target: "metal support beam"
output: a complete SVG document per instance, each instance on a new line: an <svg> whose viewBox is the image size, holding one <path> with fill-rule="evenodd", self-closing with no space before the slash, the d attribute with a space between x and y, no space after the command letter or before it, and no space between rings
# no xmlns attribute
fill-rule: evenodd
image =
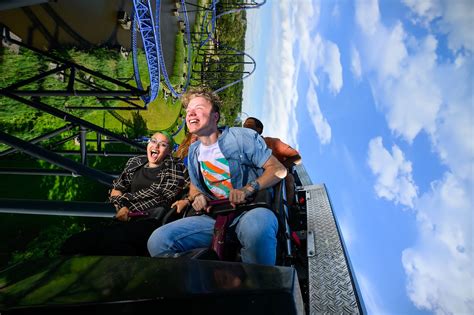
<svg viewBox="0 0 474 315"><path fill-rule="evenodd" d="M97 151L101 152L102 150L102 137L100 133L96 133L97 141Z"/></svg>
<svg viewBox="0 0 474 315"><path fill-rule="evenodd" d="M77 202L71 201L67 202L61 201L31 200L7 199L0 199L0 213L28 214L43 215L75 216L86 217L95 217L112 218L115 214L115 210L112 204L101 202Z"/></svg>
<svg viewBox="0 0 474 315"><path fill-rule="evenodd" d="M97 72L75 63L52 54L41 50L14 39L10 37L10 33L7 27L0 24L0 28L3 26L6 30L2 36L7 42L26 48L55 62L62 65L55 69L50 70L44 73L5 88L0 91L7 89L8 92L20 95L33 96L119 96L133 96L138 97L147 94L147 91L135 87L131 85ZM19 86L23 86L28 83L33 82L46 76L60 71L64 71L67 69L71 69L71 74L69 77L68 85L66 90L40 91L27 91L23 90L19 91L14 89ZM77 71L81 71L103 80L114 84L126 90L124 91L114 91L107 89L88 91L83 90L75 91L74 86L76 79L76 75Z"/></svg>
<svg viewBox="0 0 474 315"><path fill-rule="evenodd" d="M87 165L87 146L86 142L87 130L82 125L80 128L80 138L79 136L80 142L80 148L81 158L81 162L83 165Z"/></svg>
<svg viewBox="0 0 474 315"><path fill-rule="evenodd" d="M50 106L39 101L32 101L21 97L4 90L0 90L0 95L3 95L42 111L46 112L61 119L74 123L78 125L83 126L89 129L107 136L110 138L116 139L122 142L140 150L144 152L146 150L145 146L140 145L120 135L116 134L89 122L77 117L73 115Z"/></svg>
<svg viewBox="0 0 474 315"><path fill-rule="evenodd" d="M77 174L89 177L103 184L110 186L114 178L106 173L93 169L49 151L45 149L0 131L0 141L10 146L25 152L34 157L41 159Z"/></svg>
<svg viewBox="0 0 474 315"><path fill-rule="evenodd" d="M8 92L21 96L36 96L40 97L55 96L61 97L74 96L86 96L109 97L118 97L137 96L133 91L123 91L101 90L102 91L95 90L91 91L87 90L47 90L43 91L35 90L8 90Z"/></svg>
<svg viewBox="0 0 474 315"><path fill-rule="evenodd" d="M24 13L32 23L35 29L37 30L44 36L48 43L50 43L57 44L57 40L49 31L46 27L36 15L30 8L26 6L21 8Z"/></svg>
<svg viewBox="0 0 474 315"><path fill-rule="evenodd" d="M33 139L29 140L30 143L34 144L46 139L48 139L61 133L65 131L67 131L73 128L75 126L72 124L68 124L63 127L59 128L55 130L40 136ZM19 150L12 148L0 152L0 156L4 156L15 152Z"/></svg>
<svg viewBox="0 0 474 315"><path fill-rule="evenodd" d="M113 111L122 110L147 110L147 108L141 107L123 107L105 106L65 106L65 108L70 109L80 109L99 110L115 110Z"/></svg>
<svg viewBox="0 0 474 315"><path fill-rule="evenodd" d="M211 60L205 64L208 66L215 64L252 64L255 62L247 61L249 62L241 61L215 61Z"/></svg>
<svg viewBox="0 0 474 315"><path fill-rule="evenodd" d="M58 67L39 74L30 78L21 81L5 87L5 89L10 90L14 90L18 88L37 81L55 73L63 71L69 67L66 65L62 65Z"/></svg>
<svg viewBox="0 0 474 315"><path fill-rule="evenodd" d="M249 74L249 72L245 71L235 71L219 70L208 70L207 69L206 74L209 73L222 73L239 74Z"/></svg>
<svg viewBox="0 0 474 315"><path fill-rule="evenodd" d="M132 157L137 155L137 153L131 152L117 152L97 151L88 151L87 154L89 156L101 156L108 157L106 156L121 157ZM55 153L63 155L79 155L83 153L81 151L73 150L57 150L59 151L55 151Z"/></svg>
<svg viewBox="0 0 474 315"><path fill-rule="evenodd" d="M5 175L28 175L51 176L70 176L77 177L81 175L79 175L67 170L43 169L21 168L13 168L7 167L9 168L0 168L0 174ZM107 173L111 176L116 177L118 176L118 174Z"/></svg>
<svg viewBox="0 0 474 315"><path fill-rule="evenodd" d="M74 90L75 75L76 75L75 67L73 66L70 71L71 71L68 82L67 90L73 92Z"/></svg>
<svg viewBox="0 0 474 315"><path fill-rule="evenodd" d="M48 147L48 149L50 149L55 148L74 139L75 138L80 136L78 135L80 134L76 133L59 140Z"/></svg>

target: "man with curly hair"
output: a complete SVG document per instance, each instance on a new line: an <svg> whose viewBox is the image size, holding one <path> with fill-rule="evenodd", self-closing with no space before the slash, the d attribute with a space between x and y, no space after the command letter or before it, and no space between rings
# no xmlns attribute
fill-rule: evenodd
<svg viewBox="0 0 474 315"><path fill-rule="evenodd" d="M179 212L184 205L190 205L204 215L187 217L158 228L149 238L148 247L151 256L159 256L164 254L184 252L196 248L209 247L213 234L215 219L211 216L212 210L208 201L228 198L233 207L245 203L260 190L268 189L277 183L286 176L286 168L273 156L262 138L255 131L245 128L235 127L219 129L218 124L220 117L220 99L216 94L204 88L198 88L189 90L181 99L186 111L186 123L189 131L197 136L198 140L189 147L188 166L191 183L189 197L177 204ZM240 252L242 262L275 265L278 223L276 216L269 208L258 207L234 217L231 224L242 247Z"/></svg>

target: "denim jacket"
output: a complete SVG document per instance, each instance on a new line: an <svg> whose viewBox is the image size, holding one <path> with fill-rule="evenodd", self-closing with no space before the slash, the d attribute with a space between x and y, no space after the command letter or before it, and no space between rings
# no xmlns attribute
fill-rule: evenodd
<svg viewBox="0 0 474 315"><path fill-rule="evenodd" d="M248 128L234 127L225 127L218 139L220 149L225 158L228 160L232 186L235 189L241 188L251 181L256 179L262 175L264 171L262 167L270 157L272 153L268 148L263 138L256 132ZM200 141L198 140L190 146L188 157L188 166L191 183L210 198L216 199L209 191L203 182L198 159Z"/></svg>

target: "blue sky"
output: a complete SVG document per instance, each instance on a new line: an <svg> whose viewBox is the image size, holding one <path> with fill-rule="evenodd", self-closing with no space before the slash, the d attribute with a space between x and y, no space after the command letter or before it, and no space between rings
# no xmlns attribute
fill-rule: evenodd
<svg viewBox="0 0 474 315"><path fill-rule="evenodd" d="M245 50L257 60L256 72L244 82L243 115L258 116L265 124L264 135L278 137L297 148L314 183L326 183L368 311L372 314L474 314L473 213L474 145L473 62L474 40L474 2L467 0L305 1L269 1L257 10L248 10L248 28Z"/></svg>

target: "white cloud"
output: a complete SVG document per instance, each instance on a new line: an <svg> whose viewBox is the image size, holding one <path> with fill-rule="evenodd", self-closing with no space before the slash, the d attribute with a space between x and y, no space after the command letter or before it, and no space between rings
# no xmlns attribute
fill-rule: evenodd
<svg viewBox="0 0 474 315"><path fill-rule="evenodd" d="M336 2L334 5L333 9L331 13L331 17L334 19L340 19L341 14L340 9L340 4Z"/></svg>
<svg viewBox="0 0 474 315"><path fill-rule="evenodd" d="M297 135L296 106L298 101L297 80L299 71L304 71L311 77L312 85L309 89L306 96L311 95L312 99L307 102L307 107L310 113L315 128L322 143L325 144L330 142L331 133L329 124L321 112L314 84L319 84L318 76L326 75L328 79L328 89L333 93L338 93L342 86L342 67L340 61L340 53L338 47L333 43L322 38L319 34L311 35L318 23L320 11L319 3L307 1L300 1L293 3L283 1L274 6L273 17L274 24L273 31L273 42L271 58L268 65L269 69L267 89L265 93L265 97L263 113L269 113L268 117L261 117L267 127L265 134L279 137L297 148ZM305 67L301 69L302 63Z"/></svg>
<svg viewBox="0 0 474 315"><path fill-rule="evenodd" d="M471 0L433 0L429 1L403 0L415 16L414 23L418 22L425 27L430 28L430 23L432 23L448 36L448 46L453 52L457 52L462 48L472 51L474 50L474 32L472 32L474 25L474 21L472 17L474 12L474 7Z"/></svg>
<svg viewBox="0 0 474 315"><path fill-rule="evenodd" d="M273 40L271 49L274 53L269 56L267 68L269 69L262 113L263 113L262 120L265 126L264 135L279 137L284 141L297 148L297 139L298 125L296 119L296 106L298 99L298 95L296 89L296 83L297 65L293 53L293 46L295 41L294 22L294 6L286 2L281 2L273 6L272 17L272 36Z"/></svg>
<svg viewBox="0 0 474 315"><path fill-rule="evenodd" d="M315 129L321 144L326 144L330 142L331 136L331 128L324 116L322 114L319 105L318 97L313 84L311 82L307 92L306 99L307 108L310 115L311 120Z"/></svg>
<svg viewBox="0 0 474 315"><path fill-rule="evenodd" d="M474 9L472 1L468 0L462 0L454 1L444 0L445 11L442 19L440 25L443 30L448 36L448 46L454 51L464 48L472 52L474 49L474 32L471 31L474 27L474 21L473 17Z"/></svg>
<svg viewBox="0 0 474 315"><path fill-rule="evenodd" d="M297 89L299 72L304 71L306 75L310 77L310 86L305 96L306 100L309 94L312 98L306 104L316 130L322 144L330 143L331 136L331 129L327 119L323 116L315 87L326 88L333 94L338 94L343 85L342 68L339 49L336 44L323 38L316 30L319 22L320 8L320 2L304 1L298 1L293 3L282 1L273 6L272 47L272 53L268 61L268 82L262 112L270 115L261 118L266 126L265 135L271 135L280 138L291 145L297 147L297 133L296 108L299 98ZM328 86L320 86L321 79L324 75Z"/></svg>
<svg viewBox="0 0 474 315"><path fill-rule="evenodd" d="M361 80L360 79L362 75L362 70L360 56L358 51L353 45L351 48L351 70L357 80Z"/></svg>
<svg viewBox="0 0 474 315"><path fill-rule="evenodd" d="M381 61L378 65L382 67L380 69L382 77L398 77L402 74L401 69L403 62L404 58L408 55L403 41L406 35L404 31L403 27L400 23L396 23L394 27L387 32L381 32L380 35L387 36L385 41L382 41L380 46L379 44Z"/></svg>
<svg viewBox="0 0 474 315"><path fill-rule="evenodd" d="M358 0L356 3L356 21L359 26L366 35L370 35L374 34L377 30L380 17L380 14L378 6L377 0Z"/></svg>
<svg viewBox="0 0 474 315"><path fill-rule="evenodd" d="M420 228L420 234L417 242L414 246L403 251L402 260L404 268L408 278L407 290L410 298L417 307L433 311L437 314L472 314L474 310L474 267L472 263L473 250L472 245L473 238L472 229L473 220L472 181L466 181L458 178L451 173L447 173L442 180L434 183L431 190L422 196L417 203L417 216Z"/></svg>
<svg viewBox="0 0 474 315"><path fill-rule="evenodd" d="M338 93L342 87L343 83L342 72L342 66L340 60L340 54L338 46L334 43L330 41L322 40L323 46L322 60L323 64L321 65L324 72L328 75L329 81L329 85L330 91L334 93Z"/></svg>
<svg viewBox="0 0 474 315"><path fill-rule="evenodd" d="M257 10L247 10L247 30L245 36L245 43L246 53L247 53L255 58L258 54L259 45L260 39L262 35L261 25ZM243 99L242 104L242 112L246 113L251 111L256 112L254 104L255 102L254 95L261 91L256 91L259 85L257 84L260 77L258 72L254 72L251 76L247 77L243 82L244 86L242 96ZM255 66L248 64L244 64L245 71L252 71ZM257 113L255 116L259 116Z"/></svg>
<svg viewBox="0 0 474 315"><path fill-rule="evenodd" d="M369 36L363 37L367 46L361 45L357 47L363 58L367 68L380 78L384 80L389 79L395 79L401 77L405 59L407 56L407 50L403 41L406 39L406 34L401 24L397 23L391 28L385 28L382 24L378 23L374 32Z"/></svg>
<svg viewBox="0 0 474 315"><path fill-rule="evenodd" d="M425 28L425 35L407 33L401 21L392 22L391 27L386 27L380 19L373 18L367 22L362 19L368 12L358 12L368 6L360 1L356 6L356 18L362 35L355 45L360 54L362 72L367 75L379 110L385 115L389 126L394 135L400 136L411 144L416 136L423 131L432 142L432 154L437 154L440 160L448 170L443 177L433 182L430 190L417 197L416 190L408 189L407 198L402 203L400 185L396 184L398 170L403 169L404 157L394 147L391 154L383 147L379 138L371 140L369 159L372 170L377 176L376 191L379 196L407 205L411 203L416 214L418 232L415 244L403 252L402 261L407 277L407 293L416 306L441 314L474 314L474 281L472 241L473 213L474 143L473 139L474 128L472 76L473 62L472 1L418 1L404 0L415 17L414 22ZM444 39L445 34L453 54L451 55L438 46ZM405 178L407 187L415 188L410 171ZM388 170L383 169L383 160L389 165ZM371 13L379 11L370 6Z"/></svg>
<svg viewBox="0 0 474 315"><path fill-rule="evenodd" d="M299 23L299 33L298 46L302 63L305 66L303 71L310 77L310 81L308 89L306 93L306 105L313 125L315 129L321 144L326 144L330 143L331 137L331 128L327 120L322 113L319 102L316 87L320 85L321 77L325 75L328 79L328 88L333 94L337 94L343 86L342 67L340 60L340 54L338 46L334 43L325 39L317 32L311 39L309 30L317 25L315 21L319 20L319 5L316 5L314 12L317 14L314 20L311 15L306 15L306 24ZM309 8L303 7L308 12L313 12ZM298 10L299 13L304 10Z"/></svg>
<svg viewBox="0 0 474 315"><path fill-rule="evenodd" d="M436 41L432 36L428 36L419 43L419 47L416 47L416 53L405 59L403 68L399 70L400 74L395 81L392 77L386 77L382 74L378 76L379 84L375 84L384 92L383 97L382 106L386 113L387 120L390 128L397 134L401 135L410 143L422 129L431 134L435 128L435 122L440 108L442 104L442 98L441 93L435 79L436 55Z"/></svg>
<svg viewBox="0 0 474 315"><path fill-rule="evenodd" d="M320 11L320 4L316 1L294 1L293 5L295 9L294 14L295 12L295 31L296 31L302 34L309 34L315 27L319 23Z"/></svg>
<svg viewBox="0 0 474 315"><path fill-rule="evenodd" d="M406 161L402 152L396 144L392 148L392 154L384 148L381 136L373 139L369 142L368 163L373 173L377 177L374 188L378 196L394 202L413 208L414 204L414 200L417 196L417 187L412 178L412 166L410 161Z"/></svg>
<svg viewBox="0 0 474 315"><path fill-rule="evenodd" d="M437 70L437 83L441 87L444 106L440 110L436 119L436 127L432 134L432 140L435 148L442 160L456 176L465 179L474 177L473 171L474 157L474 143L473 139L474 131L474 105L472 72L474 68L474 62L472 58L466 59L459 56L453 64L440 65Z"/></svg>
<svg viewBox="0 0 474 315"><path fill-rule="evenodd" d="M426 26L434 19L440 16L442 11L441 8L441 2L438 0L426 0L422 1L416 0L402 0L403 3L414 13L415 17L414 23L420 23Z"/></svg>
<svg viewBox="0 0 474 315"><path fill-rule="evenodd" d="M338 46L334 43L323 38L322 38L320 34L316 34L312 40L308 49L304 54L307 58L302 60L306 66L306 69L312 81L315 85L319 85L320 80L319 79L322 75L326 75L328 79L328 85L329 89L333 94L337 94L343 86L342 67L340 60L340 54Z"/></svg>

